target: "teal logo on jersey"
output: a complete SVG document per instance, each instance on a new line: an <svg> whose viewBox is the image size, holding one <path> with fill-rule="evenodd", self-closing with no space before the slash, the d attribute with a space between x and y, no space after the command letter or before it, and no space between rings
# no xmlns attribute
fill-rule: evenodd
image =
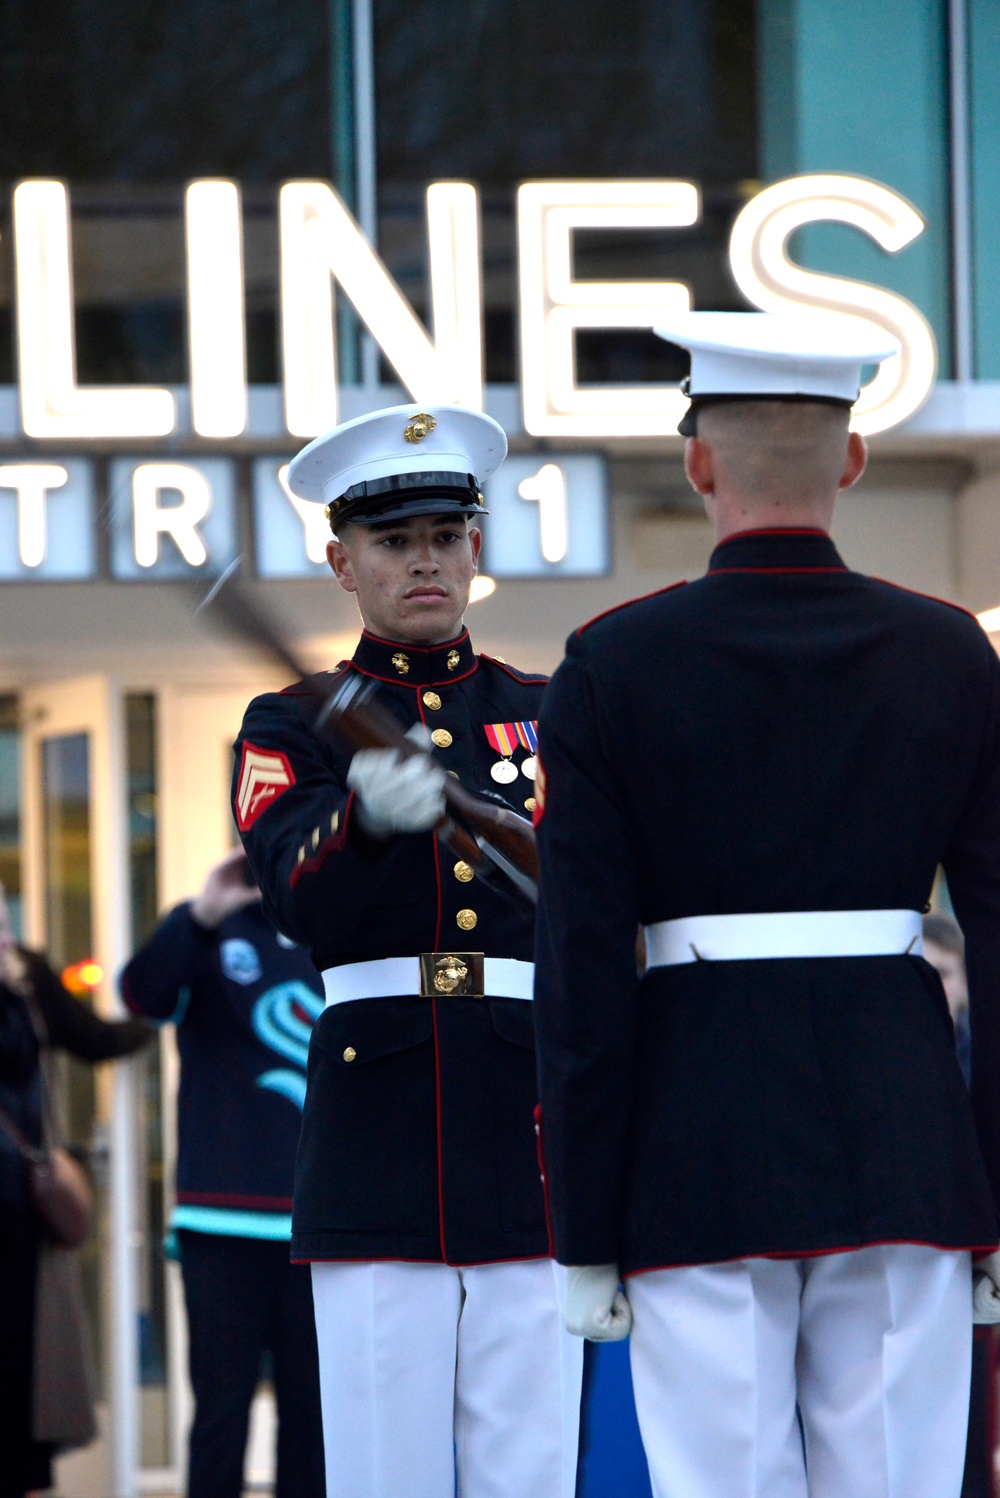
<svg viewBox="0 0 1000 1498"><path fill-rule="evenodd" d="M253 1008L252 1025L257 1036L269 1049L294 1064L294 1069L287 1067L277 1068L259 1076L256 1085L286 1097L301 1110L304 1106L306 1087L305 1071L312 1029L324 1008L324 999L316 994L302 980L292 980L270 989L258 999Z"/></svg>

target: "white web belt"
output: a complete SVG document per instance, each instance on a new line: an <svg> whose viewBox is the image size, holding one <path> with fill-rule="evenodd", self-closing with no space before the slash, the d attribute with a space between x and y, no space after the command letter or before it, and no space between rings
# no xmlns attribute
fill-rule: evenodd
<svg viewBox="0 0 1000 1498"><path fill-rule="evenodd" d="M533 996L534 963L508 958L484 957L480 954L439 952L410 957L396 957L352 963L324 970L322 974L327 1006L363 999L398 996L485 996L531 1000Z"/></svg>
<svg viewBox="0 0 1000 1498"><path fill-rule="evenodd" d="M782 958L823 958L906 954L922 956L922 914L906 909L764 913L699 916L658 922L645 928L648 967L662 967L704 961L729 961Z"/></svg>

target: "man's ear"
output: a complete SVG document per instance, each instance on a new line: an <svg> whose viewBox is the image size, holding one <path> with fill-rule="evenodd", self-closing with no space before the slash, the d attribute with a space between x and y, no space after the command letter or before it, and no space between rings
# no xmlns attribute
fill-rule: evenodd
<svg viewBox="0 0 1000 1498"><path fill-rule="evenodd" d="M704 497L713 494L715 489L714 467L711 449L703 440L694 437L687 439L685 446L685 469L688 480L694 490Z"/></svg>
<svg viewBox="0 0 1000 1498"><path fill-rule="evenodd" d="M328 564L341 587L349 593L357 593L357 586L349 553L343 542L334 537L327 543L326 554Z"/></svg>
<svg viewBox="0 0 1000 1498"><path fill-rule="evenodd" d="M848 445L844 468L837 489L844 490L851 487L861 478L867 467L868 455L867 443L860 433L852 431L849 435Z"/></svg>
<svg viewBox="0 0 1000 1498"><path fill-rule="evenodd" d="M478 561L481 551L483 538L482 533L476 526L469 525L468 533L472 554L474 564L478 567Z"/></svg>

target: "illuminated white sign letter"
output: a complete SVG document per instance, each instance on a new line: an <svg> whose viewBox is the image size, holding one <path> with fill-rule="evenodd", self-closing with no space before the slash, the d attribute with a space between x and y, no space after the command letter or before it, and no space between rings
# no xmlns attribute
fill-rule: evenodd
<svg viewBox="0 0 1000 1498"><path fill-rule="evenodd" d="M204 565L207 560L207 550L196 526L207 517L212 505L212 491L207 478L197 469L189 465L173 463L145 463L136 466L132 479L135 558L141 567L152 567L158 560L160 534L169 534L188 564L195 567ZM180 494L182 503L163 507L159 502L162 491L172 491Z"/></svg>
<svg viewBox="0 0 1000 1498"><path fill-rule="evenodd" d="M87 438L158 437L173 432L175 421L174 399L169 391L150 387L82 388L76 385L75 351L68 195L65 186L58 181L28 180L17 186L13 197L19 373L22 422L25 433L34 438L82 439Z"/></svg>
<svg viewBox="0 0 1000 1498"><path fill-rule="evenodd" d="M539 509L540 546L544 560L556 564L565 558L568 546L568 522L565 477L559 465L550 462L542 465L537 472L521 481L517 492L522 499L538 503Z"/></svg>
<svg viewBox="0 0 1000 1498"><path fill-rule="evenodd" d="M195 433L210 438L230 438L243 432L247 418L246 365L240 192L233 181L203 180L190 184L186 193L186 224L189 344L192 420Z"/></svg>
<svg viewBox="0 0 1000 1498"><path fill-rule="evenodd" d="M324 506L313 501L303 500L292 492L288 484L289 464L283 464L278 471L278 479L284 493L304 527L305 546L307 557L312 563L323 563L326 559L326 547L332 535Z"/></svg>
<svg viewBox="0 0 1000 1498"><path fill-rule="evenodd" d="M526 431L541 436L648 436L673 434L688 403L678 389L669 386L580 388L575 381L574 333L581 328L652 328L661 317L690 307L689 289L681 282L606 282L572 279L572 234L576 228L654 228L690 226L700 218L699 192L695 184L679 181L526 182L518 192L518 223L523 414Z"/></svg>
<svg viewBox="0 0 1000 1498"><path fill-rule="evenodd" d="M429 404L455 402L482 409L481 330L478 259L478 202L475 189L466 184L434 184L428 191L431 298L438 343L433 343L338 195L325 182L288 183L280 192L282 335L286 424L291 434L310 438L336 424L338 417L334 339L334 278L344 291L415 401ZM475 271L468 264L475 250Z"/></svg>
<svg viewBox="0 0 1000 1498"><path fill-rule="evenodd" d="M900 296L877 286L803 269L788 258L784 248L792 232L807 224L826 220L850 224L868 234L887 252L898 251L923 232L924 220L907 200L878 182L848 175L814 174L790 178L764 189L743 208L733 227L729 249L733 275L744 294L762 310L787 312L804 306L837 311L889 331L901 341L902 353L884 362L853 408L852 427L866 435L893 427L915 412L930 393L936 373L936 347L932 330L917 308Z"/></svg>
<svg viewBox="0 0 1000 1498"><path fill-rule="evenodd" d="M47 543L46 491L65 486L69 476L67 470L60 465L32 464L0 465L0 487L17 491L18 513L18 539L20 560L24 566L31 568L40 566L47 556Z"/></svg>

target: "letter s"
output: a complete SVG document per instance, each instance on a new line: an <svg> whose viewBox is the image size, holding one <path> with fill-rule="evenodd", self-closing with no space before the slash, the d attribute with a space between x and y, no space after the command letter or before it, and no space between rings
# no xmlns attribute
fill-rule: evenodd
<svg viewBox="0 0 1000 1498"><path fill-rule="evenodd" d="M933 387L938 362L933 330L918 309L900 295L863 282L806 270L789 259L784 248L793 231L807 224L830 220L855 226L871 237L887 252L896 252L921 234L925 222L909 201L878 182L846 174L805 174L783 180L761 191L742 209L733 226L730 242L730 261L735 280L748 299L764 311L786 312L803 306L840 312L890 331L902 344L902 353L883 362L875 378L863 390L853 409L852 428L867 435L898 425L919 408Z"/></svg>

